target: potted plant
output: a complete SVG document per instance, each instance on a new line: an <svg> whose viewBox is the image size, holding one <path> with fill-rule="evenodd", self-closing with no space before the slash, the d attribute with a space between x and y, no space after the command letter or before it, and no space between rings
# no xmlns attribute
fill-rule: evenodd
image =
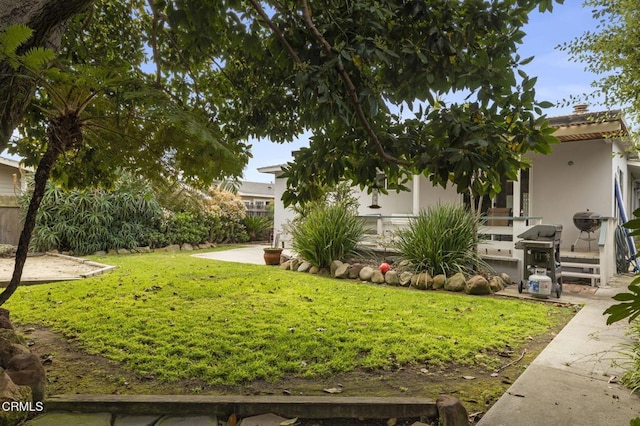
<svg viewBox="0 0 640 426"><path fill-rule="evenodd" d="M264 258L266 265L280 265L281 256L283 248L278 247L279 235L275 235L277 236L273 239L272 246L264 248Z"/></svg>
<svg viewBox="0 0 640 426"><path fill-rule="evenodd" d="M280 263L281 256L283 249L276 247L265 247L264 250L264 258L266 265L279 265Z"/></svg>

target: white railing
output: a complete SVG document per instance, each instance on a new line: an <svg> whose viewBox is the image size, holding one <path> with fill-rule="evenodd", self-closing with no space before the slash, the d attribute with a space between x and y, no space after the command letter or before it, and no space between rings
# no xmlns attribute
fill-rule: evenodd
<svg viewBox="0 0 640 426"><path fill-rule="evenodd" d="M482 241L478 248L481 254L510 256L514 256L514 246L517 236L533 226L541 223L542 217L493 217L483 217L478 232L482 237ZM378 215L359 216L364 220L368 231L363 243L369 246L383 248L391 247L396 232L409 226L410 222L415 216L411 215L394 215L388 216Z"/></svg>
<svg viewBox="0 0 640 426"><path fill-rule="evenodd" d="M482 236L482 241L478 247L479 252L484 255L490 255L506 257L520 257L514 251L514 245L517 239L517 236L534 226L542 223L542 217L516 217L506 216L502 217L492 216L490 217L483 217L478 232Z"/></svg>

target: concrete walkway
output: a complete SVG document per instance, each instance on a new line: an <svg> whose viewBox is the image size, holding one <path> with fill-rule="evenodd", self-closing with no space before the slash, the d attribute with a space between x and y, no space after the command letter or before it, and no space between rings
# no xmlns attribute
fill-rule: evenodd
<svg viewBox="0 0 640 426"><path fill-rule="evenodd" d="M592 294L564 292L559 301L585 305L580 311L518 378L508 390L483 417L478 424L482 426L528 426L551 425L576 426L588 425L629 426L630 420L640 416L640 393L633 394L617 382L629 359L620 353L630 338L627 334L628 326L626 322L620 322L607 327L603 312L615 302L612 297L625 289L632 280L632 276L618 276ZM516 297L529 297L518 295L516 287L512 286L501 294Z"/></svg>
<svg viewBox="0 0 640 426"><path fill-rule="evenodd" d="M192 255L195 257L223 261L251 264L266 265L263 256L264 252L264 248L269 247L266 245L253 245L245 247L223 251L204 253ZM287 249L283 250L283 255L291 255L291 250Z"/></svg>

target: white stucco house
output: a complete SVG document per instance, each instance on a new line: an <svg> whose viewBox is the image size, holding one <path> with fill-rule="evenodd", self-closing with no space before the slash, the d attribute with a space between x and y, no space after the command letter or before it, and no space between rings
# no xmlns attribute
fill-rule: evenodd
<svg viewBox="0 0 640 426"><path fill-rule="evenodd" d="M503 181L503 191L487 204L493 208L487 212L490 217L480 231L491 238L479 247L481 254L497 270L508 272L515 279L523 274L523 252L514 247L518 235L535 224L553 224L563 226L561 247L563 281L585 279L593 285L604 283L616 273L614 235L622 215L620 207L625 209L627 217L640 205L640 161L629 143L627 125L620 111L589 112L584 105L576 107L573 114L550 118L550 124L557 129L554 134L560 142L552 147L552 153L547 155L531 154L531 169L520 171L518 181ZM414 176L411 191L378 196L377 202L378 208L372 208L372 195L359 191L360 208L358 213L369 222L373 230L370 243L405 225L416 215L423 209L442 203L464 203L463 197L453 188L434 187L423 175ZM285 224L294 216L292 211L284 208L280 200L287 183L280 177L282 165L259 168L262 173L275 174L275 230L280 233L280 240L286 245L290 243ZM601 227L592 234L583 233L573 224L574 213L588 211L601 214ZM617 181L620 188L620 202L616 200L615 186Z"/></svg>

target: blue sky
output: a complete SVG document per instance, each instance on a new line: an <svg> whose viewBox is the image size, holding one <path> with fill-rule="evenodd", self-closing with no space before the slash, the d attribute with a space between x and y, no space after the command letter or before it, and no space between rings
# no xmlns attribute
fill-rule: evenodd
<svg viewBox="0 0 640 426"><path fill-rule="evenodd" d="M566 54L556 49L557 45L567 42L581 35L586 31L595 28L596 23L591 14L591 9L582 7L582 0L566 0L564 5L555 5L553 13L535 13L531 15L529 24L524 28L527 35L519 51L521 58L535 56L534 60L524 68L529 75L538 77L536 88L539 101L546 100L556 103L573 95L578 95L589 92L594 76L585 72L583 64L570 62ZM254 142L252 150L253 156L244 172L244 180L260 182L273 182L273 175L258 172L256 168L285 163L291 160L291 151L307 144L307 140L303 137L296 142L285 144L275 144L268 141ZM549 116L560 115L571 112L572 106L562 108L551 108L546 111Z"/></svg>

